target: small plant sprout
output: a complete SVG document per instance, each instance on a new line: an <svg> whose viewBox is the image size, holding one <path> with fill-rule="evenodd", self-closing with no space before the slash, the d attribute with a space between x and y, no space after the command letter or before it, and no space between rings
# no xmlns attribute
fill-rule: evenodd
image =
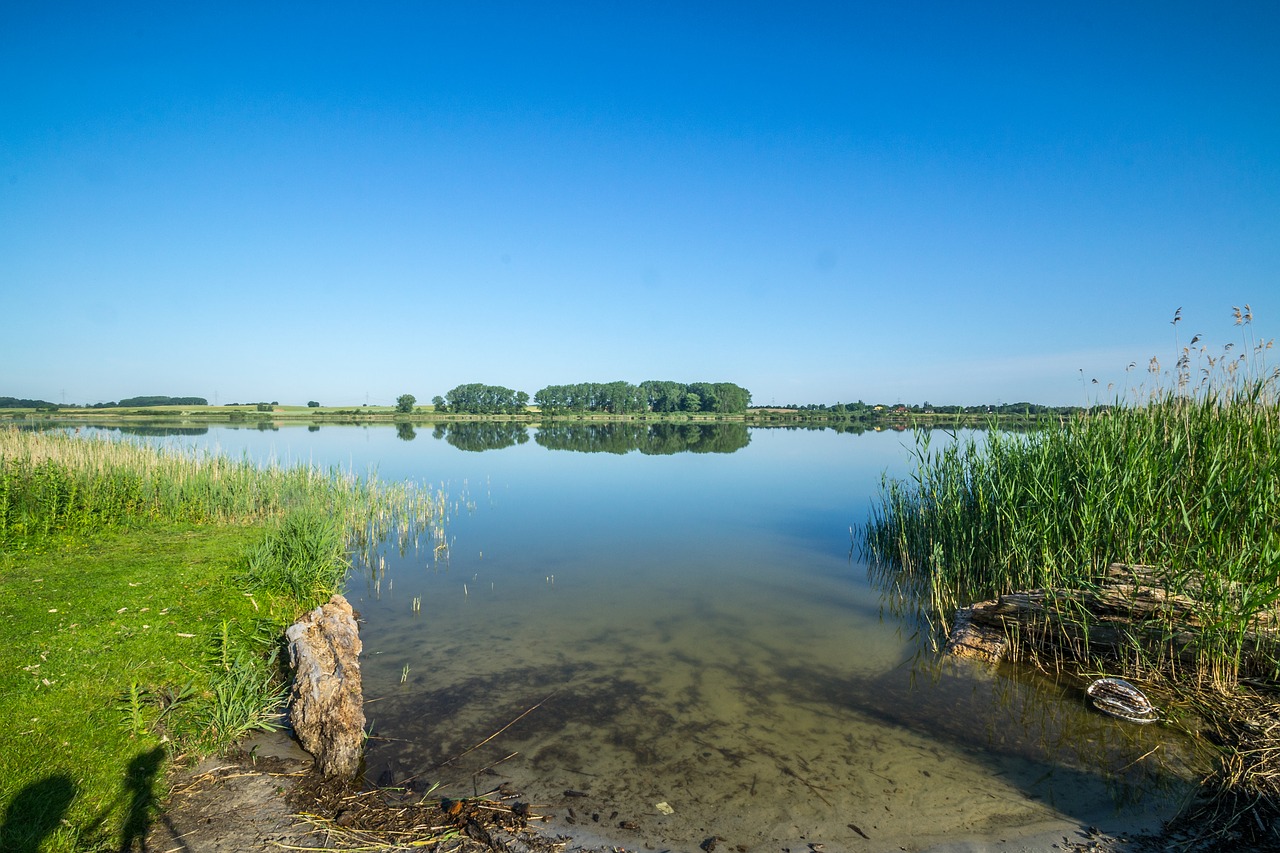
<svg viewBox="0 0 1280 853"><path fill-rule="evenodd" d="M410 670L409 664L405 664L402 669L400 680L400 683L403 684L407 682L408 677Z"/></svg>

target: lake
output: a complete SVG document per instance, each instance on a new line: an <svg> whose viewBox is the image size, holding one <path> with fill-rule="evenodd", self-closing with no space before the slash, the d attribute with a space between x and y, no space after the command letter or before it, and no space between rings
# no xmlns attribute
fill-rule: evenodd
<svg viewBox="0 0 1280 853"><path fill-rule="evenodd" d="M1168 727L1128 725L1088 710L1080 691L1018 668L991 669L938 659L908 613L895 613L850 539L865 518L884 472L905 477L910 434L729 426L651 428L636 425L532 428L507 424L438 426L335 426L270 430L212 427L200 434L149 439L281 462L301 462L435 484L449 498L448 554L424 547L386 548L350 575L347 595L362 617L369 782L456 797L483 793L506 781L560 832L616 844L690 850L718 835L727 849L918 849L970 839L992 845L1079 825L1122 826L1171 814L1194 786L1189 743Z"/></svg>

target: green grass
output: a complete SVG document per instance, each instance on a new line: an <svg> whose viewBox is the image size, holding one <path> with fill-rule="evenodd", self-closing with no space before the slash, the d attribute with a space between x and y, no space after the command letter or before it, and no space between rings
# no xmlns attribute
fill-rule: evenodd
<svg viewBox="0 0 1280 853"><path fill-rule="evenodd" d="M1013 591L1039 589L1089 590L1099 584L1110 562L1150 565L1169 591L1195 599L1196 613L1189 623L1170 620L1160 627L1169 639L1194 627L1190 673L1230 684L1243 675L1274 680L1280 674L1274 633L1258 642L1258 629L1275 616L1280 595L1280 421L1276 377L1260 360L1268 345L1253 348L1250 361L1208 361L1200 387L1190 389L1190 364L1180 359L1176 387L1155 392L1139 403L1099 408L1021 435L990 429L981 440L967 436L934 448L927 432L917 433L916 468L909 480L883 482L880 498L864 531L864 543L882 580L924 603L932 624L947 625L957 605ZM1130 661L1169 670L1186 665L1184 654L1160 659L1132 657Z"/></svg>
<svg viewBox="0 0 1280 853"><path fill-rule="evenodd" d="M250 654L262 619L281 627L293 619L293 608L270 607L245 595L237 581L246 552L263 531L252 527L214 528L155 524L96 536L61 536L18 552L7 551L0 572L0 725L4 747L0 752L0 801L8 810L0 838L0 849L30 849L30 832L43 832L46 820L13 814L10 805L26 791L65 778L74 794L46 846L50 851L118 848L131 810L129 765L162 746L170 750L213 748L226 742L218 730L205 727L217 707L212 692L222 671L214 658L224 635L236 654ZM169 694L179 701L170 708L162 704Z"/></svg>
<svg viewBox="0 0 1280 853"><path fill-rule="evenodd" d="M272 724L283 690L278 668L282 628L339 587L353 553L358 556L390 535L408 537L423 531L443 542L442 498L413 488L302 468L257 467L245 461L171 452L125 443L0 428L0 813L0 850L133 850L163 797L163 775L170 760L219 750L252 729Z"/></svg>

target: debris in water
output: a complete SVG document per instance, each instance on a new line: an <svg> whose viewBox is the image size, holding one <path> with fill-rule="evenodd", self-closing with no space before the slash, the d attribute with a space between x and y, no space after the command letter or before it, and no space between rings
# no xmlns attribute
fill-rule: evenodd
<svg viewBox="0 0 1280 853"><path fill-rule="evenodd" d="M1144 725L1158 720L1158 713L1144 694L1137 687L1122 679L1105 677L1096 680L1089 685L1086 692L1095 708L1103 712L1124 720Z"/></svg>

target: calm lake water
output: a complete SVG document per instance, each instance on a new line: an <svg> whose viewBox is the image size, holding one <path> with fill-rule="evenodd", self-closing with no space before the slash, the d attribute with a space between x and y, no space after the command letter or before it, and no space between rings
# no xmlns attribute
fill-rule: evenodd
<svg viewBox="0 0 1280 853"><path fill-rule="evenodd" d="M715 835L730 849L920 849L968 838L992 844L1077 823L1106 827L1169 814L1189 791L1188 744L1167 727L1126 725L1087 710L1079 691L1028 673L941 662L916 635L913 620L890 613L851 540L850 528L863 523L884 471L905 476L910 435L786 429L538 430L499 425L468 429L329 426L272 430L210 428L205 434L154 440L264 459L304 462L441 485L450 499L449 555L384 549L371 568L352 571L347 594L363 618L363 673L371 731L369 781L456 796L484 793L507 781L551 817L555 830L626 845L691 850Z"/></svg>

